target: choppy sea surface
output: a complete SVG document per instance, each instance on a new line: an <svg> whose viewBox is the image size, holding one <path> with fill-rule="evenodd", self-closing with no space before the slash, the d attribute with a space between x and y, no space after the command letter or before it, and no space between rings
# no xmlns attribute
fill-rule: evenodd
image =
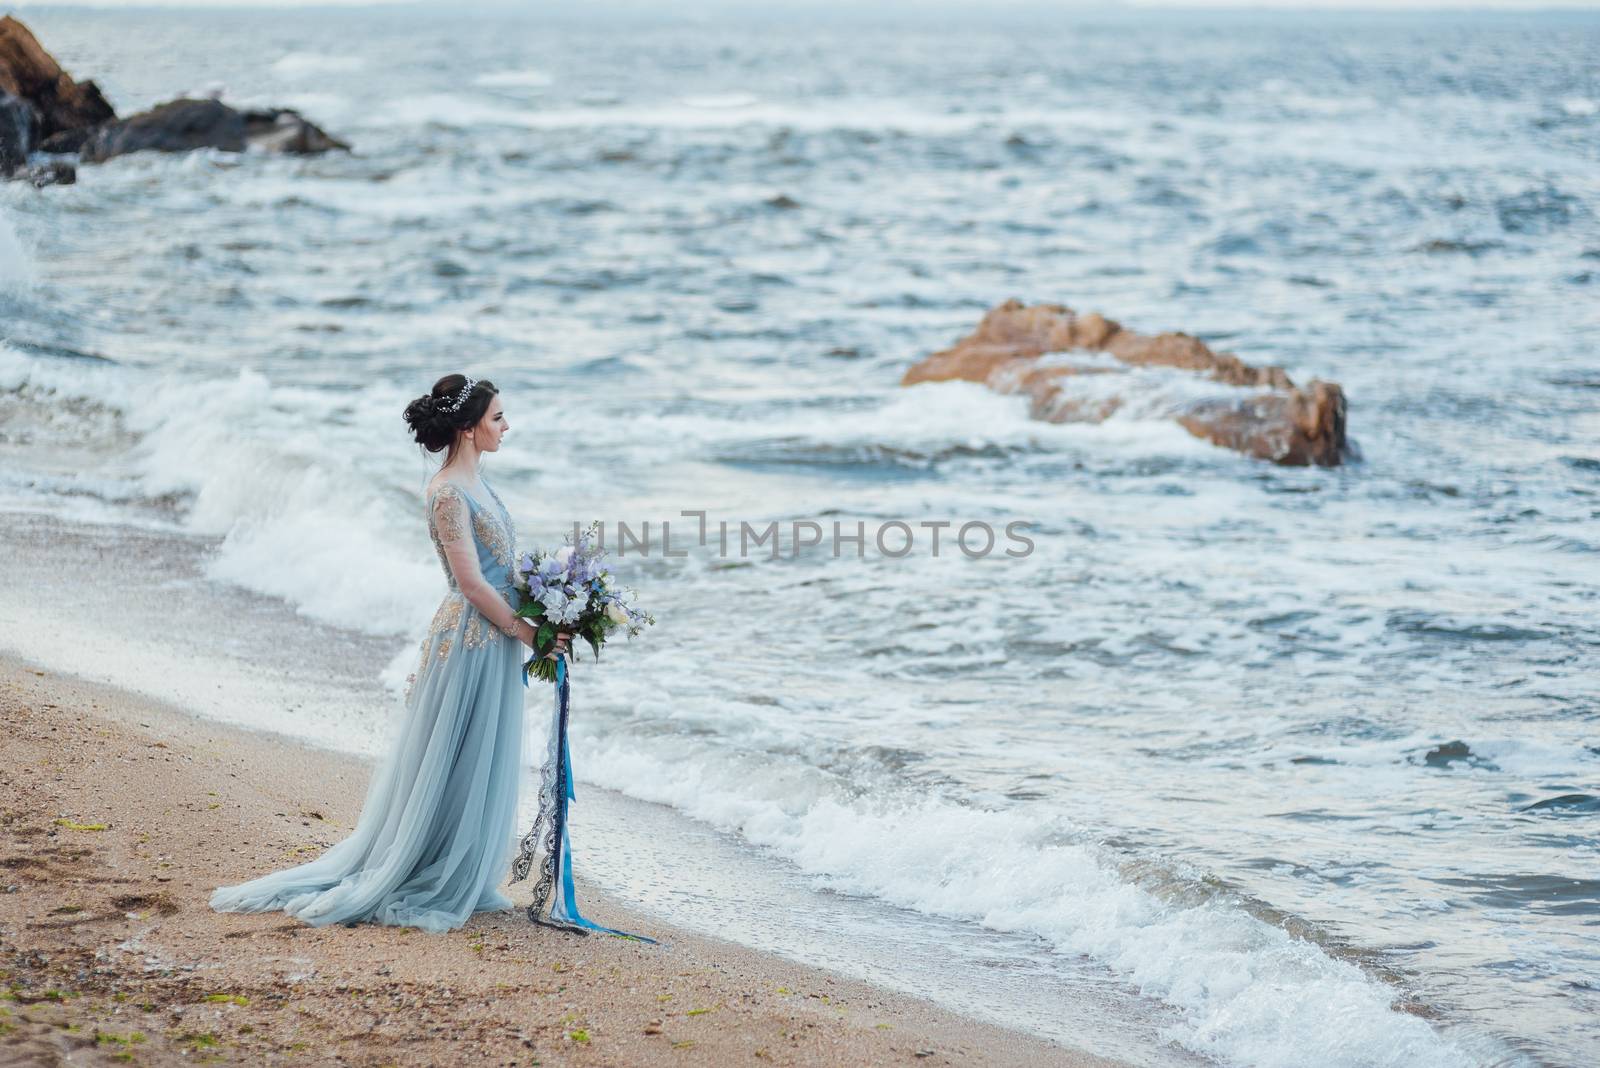
<svg viewBox="0 0 1600 1068"><path fill-rule="evenodd" d="M524 546L557 543L575 521L651 523L658 551L615 561L661 621L642 638L575 672L575 770L599 801L579 816L580 871L598 883L745 939L880 977L913 960L928 987L973 1011L1094 1043L1084 1004L1138 1016L1125 1056L1234 1065L1582 1065L1600 1059L1600 157L1600 17L1077 15L989 23L571 23L379 9L283 13L22 11L70 72L97 80L122 113L219 85L229 101L296 106L357 149L318 159L140 155L82 169L73 188L0 187L0 520L114 524L202 547L208 580L282 600L285 615L392 643L394 661L350 663L375 689L396 684L443 588L417 499L428 472L398 413L438 375L461 368L500 386L513 430L484 472L517 516ZM1137 403L1097 427L1030 422L1024 401L960 382L900 388L899 375L1011 296L1101 312L1145 333L1182 329L1245 359L1343 383L1360 460L1337 469L1283 469L1209 446ZM865 523L867 548L737 552L738 524ZM1030 555L968 558L948 539L969 521L1029 523ZM949 520L941 553L879 554L873 530ZM684 511L705 511L713 536L700 547ZM658 887L697 879L712 890L675 898ZM684 557L659 552L664 519Z"/></svg>

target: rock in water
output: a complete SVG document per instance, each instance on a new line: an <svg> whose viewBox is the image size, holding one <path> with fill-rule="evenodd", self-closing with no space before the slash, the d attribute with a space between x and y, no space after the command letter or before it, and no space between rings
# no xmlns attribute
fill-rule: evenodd
<svg viewBox="0 0 1600 1068"><path fill-rule="evenodd" d="M19 172L31 151L55 155L78 153L85 162L101 162L127 153L147 150L177 152L203 148L240 152L253 146L269 152L309 155L348 147L290 109L238 111L214 99L181 98L120 121L93 82L76 82L66 74L21 22L9 16L0 19L0 178ZM27 172L35 184L67 184L75 173L69 164L50 165Z"/></svg>
<svg viewBox="0 0 1600 1068"><path fill-rule="evenodd" d="M334 150L349 151L350 145L331 136L295 111L287 109L248 110L244 114L247 139L251 146L269 152L297 155L312 155Z"/></svg>
<svg viewBox="0 0 1600 1068"><path fill-rule="evenodd" d="M1093 313L1081 316L1065 306L1052 304L1027 306L1013 299L990 310L973 333L949 349L932 354L905 371L901 385L958 379L984 383L1001 392L1028 394L1031 417L1052 422L1100 422L1138 397L1152 379L1132 373L1142 368L1170 368L1237 389L1237 396L1213 397L1171 405L1163 412L1196 436L1278 464L1337 466L1348 452L1345 431L1346 402L1340 385L1313 379L1304 390L1295 386L1280 366L1252 367L1229 353L1216 353L1196 338L1183 333L1166 333L1151 337L1123 329L1120 324ZM1113 362L1078 363L1042 360L1046 353L1104 353L1115 358ZM1064 379L1094 375L1093 389L1074 389Z"/></svg>
<svg viewBox="0 0 1600 1068"><path fill-rule="evenodd" d="M36 189L51 185L70 185L76 183L76 169L72 164L59 161L52 161L33 165L27 170L25 177Z"/></svg>
<svg viewBox="0 0 1600 1068"><path fill-rule="evenodd" d="M36 144L38 128L38 113L28 101L4 92L0 92L0 177L8 177L19 167L23 165Z"/></svg>
<svg viewBox="0 0 1600 1068"><path fill-rule="evenodd" d="M215 100L178 99L123 120L103 126L81 148L83 161L95 163L137 151L183 152L206 147L242 153L246 146L244 118L239 112Z"/></svg>
<svg viewBox="0 0 1600 1068"><path fill-rule="evenodd" d="M25 25L9 15L0 19L0 92L30 103L38 114L38 139L42 140L60 131L92 126L115 118L115 113L93 81L75 82L40 45Z"/></svg>
<svg viewBox="0 0 1600 1068"><path fill-rule="evenodd" d="M238 153L253 145L266 151L293 154L315 154L334 149L348 150L349 146L335 139L290 109L240 112L214 99L177 99L132 117L100 127L80 148L85 162L97 163L135 151L183 152L206 147Z"/></svg>
<svg viewBox="0 0 1600 1068"><path fill-rule="evenodd" d="M95 126L60 131L43 140L37 147L37 151L47 154L79 154L83 146L95 137L101 127Z"/></svg>

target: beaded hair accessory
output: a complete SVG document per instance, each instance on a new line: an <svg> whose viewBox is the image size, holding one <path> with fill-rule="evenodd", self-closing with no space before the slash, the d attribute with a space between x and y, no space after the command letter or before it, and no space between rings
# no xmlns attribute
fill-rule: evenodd
<svg viewBox="0 0 1600 1068"><path fill-rule="evenodd" d="M447 413L454 413L460 408L477 384L475 379L466 376L465 384L451 402L439 406L438 410Z"/></svg>

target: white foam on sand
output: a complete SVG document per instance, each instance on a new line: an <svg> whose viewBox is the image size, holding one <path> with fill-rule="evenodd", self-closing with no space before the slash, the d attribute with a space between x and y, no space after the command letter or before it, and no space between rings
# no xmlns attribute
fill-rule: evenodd
<svg viewBox="0 0 1600 1068"><path fill-rule="evenodd" d="M656 738L648 749L616 732L583 737L585 779L636 798L668 805L780 855L835 892L869 895L907 909L979 924L992 930L1036 934L1066 956L1085 954L1177 1010L1180 1020L1165 1037L1225 1063L1281 1068L1303 1065L1309 1049L1328 1068L1385 1064L1443 1068L1475 1063L1476 1058L1450 1044L1423 1019L1391 1008L1394 992L1353 966L1219 898L1199 904L1169 900L1121 877L1105 851L1043 808L989 810L942 797L839 790L812 766L773 767L764 756L749 760L684 739Z"/></svg>

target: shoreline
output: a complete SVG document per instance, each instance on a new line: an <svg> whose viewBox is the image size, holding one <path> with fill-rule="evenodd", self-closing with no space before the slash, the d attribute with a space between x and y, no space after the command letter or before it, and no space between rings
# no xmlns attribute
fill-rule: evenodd
<svg viewBox="0 0 1600 1068"><path fill-rule="evenodd" d="M478 1061L636 1064L744 1061L790 1064L962 1063L1106 1066L1120 1064L830 972L663 924L585 886L585 906L598 920L662 937L660 947L531 926L519 911L478 913L461 929L442 935L378 926L315 928L281 914L218 914L207 905L210 890L313 855L350 833L364 797L370 766L354 757L302 745L286 737L215 723L138 694L53 672L7 652L0 653L0 717L5 721L0 926L8 968L3 1023L11 1050L0 1063L54 1063L72 1050L96 1050L90 1062L191 1063L198 1057L266 1063L310 1059L364 1064ZM520 905L528 892L518 885L507 890Z"/></svg>

